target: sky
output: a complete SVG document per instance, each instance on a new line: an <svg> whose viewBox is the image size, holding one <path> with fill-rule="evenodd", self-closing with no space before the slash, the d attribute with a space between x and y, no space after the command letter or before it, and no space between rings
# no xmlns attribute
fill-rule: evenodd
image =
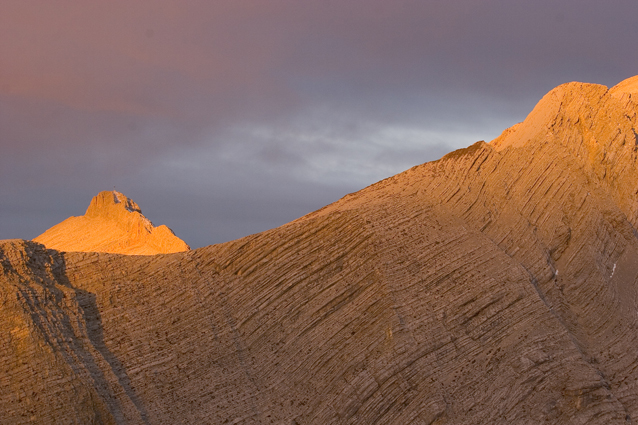
<svg viewBox="0 0 638 425"><path fill-rule="evenodd" d="M68 217L82 215L97 192L115 188L134 200L154 225L165 224L194 248L231 240L282 225L375 182L480 140L490 141L508 127L523 120L542 96L557 85L575 80L611 86L638 73L638 3L634 0L349 0L1 0L0 5L0 239L33 238Z"/></svg>

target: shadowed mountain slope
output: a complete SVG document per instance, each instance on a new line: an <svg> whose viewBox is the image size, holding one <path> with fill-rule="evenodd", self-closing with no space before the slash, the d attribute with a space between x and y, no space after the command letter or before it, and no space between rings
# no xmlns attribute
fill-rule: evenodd
<svg viewBox="0 0 638 425"><path fill-rule="evenodd" d="M133 255L148 255L186 251L190 249L186 243L176 236L167 226L163 225L156 227L143 215L138 205L131 199L116 191L103 191L93 198L84 216L72 217L54 226L33 240L43 244L48 248L64 251L102 252L128 254Z"/></svg>
<svg viewBox="0 0 638 425"><path fill-rule="evenodd" d="M604 86L576 83L563 84L544 97L526 119L489 144L481 142L378 183L282 227L234 241L181 253L145 257L79 252L60 253L33 242L11 240L0 243L2 326L0 333L0 423L137 423L440 424L535 424L539 423L628 424L638 419L638 217L637 140L638 80L634 77L609 90Z"/></svg>

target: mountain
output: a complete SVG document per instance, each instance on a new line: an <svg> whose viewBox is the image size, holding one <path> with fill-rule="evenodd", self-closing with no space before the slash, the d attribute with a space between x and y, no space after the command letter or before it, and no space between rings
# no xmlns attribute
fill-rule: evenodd
<svg viewBox="0 0 638 425"><path fill-rule="evenodd" d="M71 217L49 229L33 240L49 248L61 251L103 252L127 254L132 255L148 255L186 251L190 249L187 244L177 237L167 226L163 225L156 227L143 215L138 205L132 200L121 193L114 190L100 192L91 202L84 216Z"/></svg>
<svg viewBox="0 0 638 425"><path fill-rule="evenodd" d="M490 143L480 142L380 182L281 227L230 242L179 253L140 257L101 253L54 251L32 241L12 240L0 242L0 338L0 423L96 423L173 424L211 423L344 424L539 424L634 424L638 417L638 162L638 76L612 87L570 82L547 93L526 119Z"/></svg>

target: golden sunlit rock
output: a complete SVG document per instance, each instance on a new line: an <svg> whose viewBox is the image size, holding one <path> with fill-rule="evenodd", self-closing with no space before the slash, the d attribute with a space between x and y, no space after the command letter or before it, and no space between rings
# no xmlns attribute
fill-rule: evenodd
<svg viewBox="0 0 638 425"><path fill-rule="evenodd" d="M65 251L101 252L137 255L148 255L186 251L190 249L187 244L180 239L167 227L163 225L156 227L143 215L138 205L132 200L117 191L103 191L93 198L84 216L71 217L48 230L33 240L43 244L48 248Z"/></svg>
<svg viewBox="0 0 638 425"><path fill-rule="evenodd" d="M638 410L638 100L633 79L610 90L600 85L573 83L560 86L544 97L524 122L509 129L491 143L479 143L393 176L281 227L222 244L167 255L128 256L91 252L59 252L32 241L0 241L0 424L114 423L119 424L598 424L635 424ZM139 209L132 201L105 191L94 200L85 217L70 219L68 229L85 229L85 223L131 222L141 229ZM107 243L106 230L99 232L101 244Z"/></svg>

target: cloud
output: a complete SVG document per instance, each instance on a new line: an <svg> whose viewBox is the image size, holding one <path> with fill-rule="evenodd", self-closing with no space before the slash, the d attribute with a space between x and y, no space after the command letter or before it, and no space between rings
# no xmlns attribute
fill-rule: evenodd
<svg viewBox="0 0 638 425"><path fill-rule="evenodd" d="M633 23L638 4L627 0L593 1L453 0L444 2L421 0L275 1L115 0L107 2L68 0L1 1L0 6L0 192L0 237L33 237L66 216L82 214L93 194L115 185L137 201L152 220L171 226L192 245L199 246L275 226L387 176L478 140L495 138L503 129L523 119L539 98L556 85L574 80L612 85L636 72L638 57L631 54L638 31Z"/></svg>

